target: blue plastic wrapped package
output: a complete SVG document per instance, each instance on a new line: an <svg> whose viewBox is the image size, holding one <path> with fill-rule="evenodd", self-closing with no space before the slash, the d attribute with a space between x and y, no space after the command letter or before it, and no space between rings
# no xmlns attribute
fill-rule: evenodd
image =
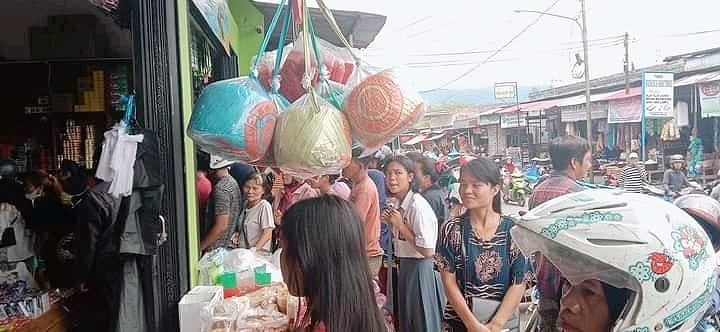
<svg viewBox="0 0 720 332"><path fill-rule="evenodd" d="M316 94L313 89L310 92L295 102L280 116L273 141L275 161L284 172L303 178L326 174L337 174L350 163L352 142L349 124L345 115L330 103Z"/></svg>
<svg viewBox="0 0 720 332"><path fill-rule="evenodd" d="M277 106L256 79L247 77L242 77L211 83L203 91L196 102L188 128L187 133L201 149L229 160L239 160L251 163L263 159L270 148L278 115Z"/></svg>

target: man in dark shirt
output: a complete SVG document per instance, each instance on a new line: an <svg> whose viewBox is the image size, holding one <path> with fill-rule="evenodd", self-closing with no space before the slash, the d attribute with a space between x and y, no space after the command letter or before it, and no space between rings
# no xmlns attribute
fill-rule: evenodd
<svg viewBox="0 0 720 332"><path fill-rule="evenodd" d="M447 211L443 192L436 182L439 180L439 176L435 168L435 162L431 159L427 157L423 157L415 161L415 179L419 186L420 192L422 195L428 202L432 208L437 218L440 229L446 220Z"/></svg>
<svg viewBox="0 0 720 332"><path fill-rule="evenodd" d="M574 136L565 136L553 139L549 147L552 165L554 169L547 178L543 179L534 189L529 202L529 208L532 209L543 203L563 195L583 190L583 187L577 184L576 180L584 176L592 165L591 147L585 139ZM558 270L549 262L542 257L536 257L536 276L540 293L539 311L542 322L543 331L555 331L557 318L559 313L560 286L561 276Z"/></svg>
<svg viewBox="0 0 720 332"><path fill-rule="evenodd" d="M683 170L685 159L682 155L672 155L671 158L671 169L666 170L663 178L663 182L665 193L671 197L675 197L679 195L679 192L686 188L691 186L687 179Z"/></svg>

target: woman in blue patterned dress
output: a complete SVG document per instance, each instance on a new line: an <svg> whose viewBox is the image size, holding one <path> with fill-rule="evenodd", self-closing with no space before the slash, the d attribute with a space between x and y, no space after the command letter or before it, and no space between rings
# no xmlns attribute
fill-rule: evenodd
<svg viewBox="0 0 720 332"><path fill-rule="evenodd" d="M502 178L494 162L487 158L478 158L462 167L460 178L460 194L467 212L460 217L450 220L443 226L439 239L436 257L436 265L441 274L448 301L444 314L444 331L500 331L506 328L514 330L519 321L517 316L518 308L526 287L526 282L531 276L528 263L512 240L510 230L513 225L512 219L500 215L500 201Z"/></svg>

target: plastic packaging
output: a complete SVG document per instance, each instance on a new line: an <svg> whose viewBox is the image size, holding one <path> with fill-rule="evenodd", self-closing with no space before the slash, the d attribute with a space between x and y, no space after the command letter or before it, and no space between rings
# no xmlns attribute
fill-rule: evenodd
<svg viewBox="0 0 720 332"><path fill-rule="evenodd" d="M278 114L277 107L270 97L257 80L249 77L241 77L212 83L205 88L196 102L188 129L188 134L203 150L230 160L238 160L249 162L261 160L269 150Z"/></svg>
<svg viewBox="0 0 720 332"><path fill-rule="evenodd" d="M199 274L199 285L211 286L217 284L219 275L225 271L224 267L224 263L226 252L226 250L222 248L218 248L203 255L198 264Z"/></svg>
<svg viewBox="0 0 720 332"><path fill-rule="evenodd" d="M359 143L368 148L378 148L407 129L415 125L424 115L427 107L421 96L407 83L398 78L392 69L379 71L370 67L362 66L352 75L347 86L348 94L345 98L345 106L344 110L352 129L353 136Z"/></svg>
<svg viewBox="0 0 720 332"><path fill-rule="evenodd" d="M236 297L225 299L219 303L206 306L200 314L201 322L201 332L235 332L237 329L237 320L241 313L247 312L250 307L248 298Z"/></svg>
<svg viewBox="0 0 720 332"><path fill-rule="evenodd" d="M268 309L254 308L245 311L239 315L236 325L238 332L263 332L286 331L288 327L289 321L288 317L275 309Z"/></svg>
<svg viewBox="0 0 720 332"><path fill-rule="evenodd" d="M295 101L305 94L302 84L303 75L305 71L304 66L304 56L305 34L301 33L289 50L285 52L286 56L282 65L281 70L282 83L279 91L292 102ZM341 85L345 84L354 70L354 62L352 58L345 49L337 47L329 42L316 37L321 60L328 73L328 79ZM312 78L312 86L316 86L319 80L320 69L318 67L318 63L314 57L310 60L313 71Z"/></svg>
<svg viewBox="0 0 720 332"><path fill-rule="evenodd" d="M274 143L274 152L275 160L284 172L303 178L311 177L317 175L338 173L349 164L351 157L351 140L349 124L344 114L331 104L312 91L296 102L285 112L281 115L275 130Z"/></svg>

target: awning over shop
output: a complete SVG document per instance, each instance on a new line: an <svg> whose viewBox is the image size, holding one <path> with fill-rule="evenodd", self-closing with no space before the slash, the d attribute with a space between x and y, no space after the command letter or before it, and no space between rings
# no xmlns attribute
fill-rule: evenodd
<svg viewBox="0 0 720 332"><path fill-rule="evenodd" d="M406 145L415 145L420 143L426 139L428 137L425 135L418 135L403 143L401 144Z"/></svg>
<svg viewBox="0 0 720 332"><path fill-rule="evenodd" d="M675 80L674 84L677 88L677 86L684 86L720 80L720 70L712 72L692 75Z"/></svg>
<svg viewBox="0 0 720 332"><path fill-rule="evenodd" d="M445 136L444 132L427 138L423 140L423 142L428 141L433 141L441 138Z"/></svg>
<svg viewBox="0 0 720 332"><path fill-rule="evenodd" d="M386 22L386 17L382 15L354 11L334 10L333 8L332 12L343 34L349 39L355 48L367 48L373 41ZM334 33L318 8L309 8L317 36L338 46L342 46L342 44L335 33ZM265 17L266 29L269 24L278 5L279 1L273 0L267 1L253 1L252 3L262 12ZM273 33L269 46L270 50L276 47L280 32L277 28Z"/></svg>
<svg viewBox="0 0 720 332"><path fill-rule="evenodd" d="M550 99L552 100L547 100L525 103L519 105L519 108L513 105L502 110L497 113L504 114L518 112L518 111L527 113L532 112L539 112L556 106L562 99Z"/></svg>
<svg viewBox="0 0 720 332"><path fill-rule="evenodd" d="M633 87L635 88L630 88L628 92L626 93L625 89L619 90L612 94L611 94L603 99L607 101L636 97L642 95L642 87Z"/></svg>
<svg viewBox="0 0 720 332"><path fill-rule="evenodd" d="M456 118L457 118L457 114L446 114L436 115L431 113L426 115L426 118L429 118L430 128L434 129L445 128L453 128L454 123Z"/></svg>
<svg viewBox="0 0 720 332"><path fill-rule="evenodd" d="M560 108L570 106L581 105L586 103L586 97L583 93L583 95L579 95L565 98L561 99L556 106ZM605 98L618 92L619 91L614 91L606 93L599 93L591 94L591 99L590 97L591 102L603 101Z"/></svg>

